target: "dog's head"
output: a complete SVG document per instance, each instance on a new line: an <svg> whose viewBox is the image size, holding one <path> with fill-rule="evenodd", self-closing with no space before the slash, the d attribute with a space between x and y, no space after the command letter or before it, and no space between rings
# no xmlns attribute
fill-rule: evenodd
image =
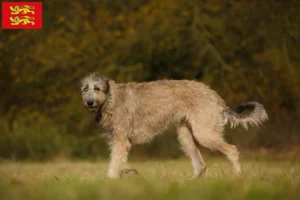
<svg viewBox="0 0 300 200"><path fill-rule="evenodd" d="M82 79L81 84L81 90L82 98L84 106L88 108L91 111L98 112L101 108L105 101L109 92L109 81L106 77L98 75L94 73Z"/></svg>

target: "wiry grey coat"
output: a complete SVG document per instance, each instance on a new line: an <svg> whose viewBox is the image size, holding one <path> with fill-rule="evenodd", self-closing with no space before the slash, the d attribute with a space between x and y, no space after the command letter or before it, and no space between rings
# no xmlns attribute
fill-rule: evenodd
<svg viewBox="0 0 300 200"><path fill-rule="evenodd" d="M92 74L82 79L82 94L83 104L92 111L96 113L96 117L103 131L107 136L111 151L111 160L108 172L108 176L112 178L116 178L120 176L121 170L121 166L127 159L128 153L132 144L149 142L154 136L163 132L167 129L170 123L175 123L177 126L178 137L184 151L191 159L194 169L194 177L200 176L206 169L204 160L202 158L198 146L199 144L213 150L218 150L225 154L232 163L234 167L235 172L240 173L240 165L238 159L238 151L236 147L225 142L222 136L225 124L229 122L233 128L239 124L246 128L248 124L255 125L259 125L268 118L267 114L263 106L256 102L248 102L241 105L236 113L227 107L223 99L213 90L202 83L196 81L182 80L161 80L152 82L119 84L102 76ZM241 114L246 108L251 108L253 111L246 115Z"/></svg>

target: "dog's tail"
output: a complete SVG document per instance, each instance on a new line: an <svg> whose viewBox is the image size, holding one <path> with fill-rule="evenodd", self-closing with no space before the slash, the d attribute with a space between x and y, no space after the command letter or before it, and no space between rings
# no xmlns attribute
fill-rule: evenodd
<svg viewBox="0 0 300 200"><path fill-rule="evenodd" d="M257 102L247 102L242 104L237 108L236 112L232 111L231 109L227 107L223 112L225 123L230 122L231 128L235 128L236 126L241 125L247 130L248 128L248 124L252 125L253 126L257 126L261 124L265 121L268 120L268 116L266 111L263 105ZM250 112L246 114L242 114L243 110L244 111L248 109L252 109L251 110Z"/></svg>

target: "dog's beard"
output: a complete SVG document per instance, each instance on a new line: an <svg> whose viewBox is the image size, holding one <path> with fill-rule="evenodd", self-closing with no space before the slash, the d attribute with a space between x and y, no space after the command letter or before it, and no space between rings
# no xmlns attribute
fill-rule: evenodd
<svg viewBox="0 0 300 200"><path fill-rule="evenodd" d="M98 108L98 106L94 106L96 107L87 107L88 110L92 112L97 112Z"/></svg>
<svg viewBox="0 0 300 200"><path fill-rule="evenodd" d="M84 105L87 110L91 112L97 112L100 107L100 105L98 103L94 106L89 106L85 104Z"/></svg>
<svg viewBox="0 0 300 200"><path fill-rule="evenodd" d="M97 102L95 106L89 106L85 105L85 106L90 112L94 112L97 113L101 108L103 104L104 103L101 104Z"/></svg>

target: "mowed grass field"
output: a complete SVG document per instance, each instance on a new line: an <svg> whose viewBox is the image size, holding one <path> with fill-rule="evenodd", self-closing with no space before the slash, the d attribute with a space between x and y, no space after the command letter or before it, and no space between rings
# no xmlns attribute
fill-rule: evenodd
<svg viewBox="0 0 300 200"><path fill-rule="evenodd" d="M232 169L230 163L224 158L207 158L207 171L202 177L196 180L191 180L192 172L192 168L189 159L129 162L126 167L137 169L141 175L126 176L118 180L109 180L106 176L108 161L86 162L82 162L60 161L43 163L5 162L0 162L0 200L11 200L18 199L22 200L31 199L43 200L52 199L74 200L115 199L135 199L139 200L156 199L225 199L231 200L238 199L300 199L300 163L295 161L267 161L241 160L242 163L243 173L238 177L232 174Z"/></svg>

